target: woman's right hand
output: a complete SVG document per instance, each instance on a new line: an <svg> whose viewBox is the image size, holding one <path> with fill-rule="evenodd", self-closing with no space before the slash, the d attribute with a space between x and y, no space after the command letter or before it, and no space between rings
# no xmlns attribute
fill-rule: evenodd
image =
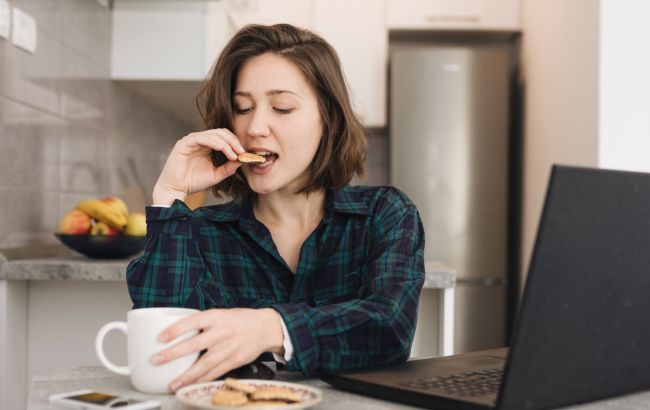
<svg viewBox="0 0 650 410"><path fill-rule="evenodd" d="M169 156L154 188L153 195L153 204L158 205L171 205L176 198L184 201L187 196L195 192L199 192L217 184L234 173L242 165L237 160L237 155L245 151L237 137L226 128L208 130L189 134L177 142ZM221 166L215 168L211 158L212 151L220 151L230 160Z"/></svg>

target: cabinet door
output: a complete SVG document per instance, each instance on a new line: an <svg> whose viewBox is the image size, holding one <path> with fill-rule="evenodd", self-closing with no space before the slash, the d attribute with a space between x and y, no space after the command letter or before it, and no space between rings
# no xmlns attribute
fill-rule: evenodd
<svg viewBox="0 0 650 410"><path fill-rule="evenodd" d="M207 1L204 6L203 22L204 30L204 49L202 63L202 75L204 78L208 74L222 50L230 39L232 35L223 1Z"/></svg>
<svg viewBox="0 0 650 410"><path fill-rule="evenodd" d="M473 29L496 30L520 30L519 0L388 0L388 28L393 29Z"/></svg>
<svg viewBox="0 0 650 410"><path fill-rule="evenodd" d="M386 90L388 35L386 28L384 2L375 0L314 0L314 31L325 38L337 51L349 86L354 107L365 126L380 127L386 125Z"/></svg>
<svg viewBox="0 0 650 410"><path fill-rule="evenodd" d="M234 31L248 24L266 24L287 23L301 27L306 28L310 27L312 14L311 7L311 0L225 0L225 6L228 10L230 22Z"/></svg>
<svg viewBox="0 0 650 410"><path fill-rule="evenodd" d="M146 0L116 0L113 4L112 60L111 75L113 79L179 80L192 80L202 78L204 49L203 42L204 29L203 24L203 2L199 0L154 1Z"/></svg>

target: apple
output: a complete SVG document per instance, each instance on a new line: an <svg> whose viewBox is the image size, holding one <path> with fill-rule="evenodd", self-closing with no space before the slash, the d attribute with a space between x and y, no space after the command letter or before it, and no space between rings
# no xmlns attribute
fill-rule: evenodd
<svg viewBox="0 0 650 410"><path fill-rule="evenodd" d="M91 218L84 212L75 209L65 214L59 222L58 230L60 233L72 235L84 235L89 233L92 228Z"/></svg>

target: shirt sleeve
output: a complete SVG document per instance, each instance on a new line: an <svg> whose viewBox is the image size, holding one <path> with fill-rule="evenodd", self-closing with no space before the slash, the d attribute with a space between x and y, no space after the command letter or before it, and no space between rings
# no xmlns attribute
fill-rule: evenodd
<svg viewBox="0 0 650 410"><path fill-rule="evenodd" d="M293 347L288 331L283 319L281 317L281 323L283 334L283 340L284 356L281 356L273 352L273 356L276 361L280 363L285 364L293 358Z"/></svg>
<svg viewBox="0 0 650 410"><path fill-rule="evenodd" d="M202 310L213 306L211 300L215 295L204 295L200 283L207 280L207 270L199 251L199 229L202 222L200 217L181 201L177 200L169 207L147 206L146 211L147 228L144 253L129 263L126 273L128 289L135 308L163 306L190 307Z"/></svg>
<svg viewBox="0 0 650 410"><path fill-rule="evenodd" d="M314 307L305 303L279 304L273 306L281 315L287 327L294 349L293 358L286 363L286 370L300 371L307 376L323 370L344 370L404 361L408 358L415 330L419 297L424 280L424 233L418 212L414 205L405 198L406 203L402 201L392 201L381 209L373 222L369 255L366 264L365 275L369 284L361 297L340 303Z"/></svg>

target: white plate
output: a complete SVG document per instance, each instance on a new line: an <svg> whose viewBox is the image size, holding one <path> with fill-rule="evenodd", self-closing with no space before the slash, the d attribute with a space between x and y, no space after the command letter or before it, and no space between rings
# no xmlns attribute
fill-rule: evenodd
<svg viewBox="0 0 650 410"><path fill-rule="evenodd" d="M307 408L319 403L322 399L322 393L319 389L304 385L295 383L267 380L245 379L238 379L238 381L244 382L257 387L267 386L282 387L287 387L303 397L302 402L288 404L279 406L254 406L240 407L238 408L254 409L294 410ZM212 404L211 397L214 392L224 388L223 381L212 382L190 385L179 389L176 394L177 399L184 403L197 408L217 410L232 410L239 407L229 406L221 406Z"/></svg>

